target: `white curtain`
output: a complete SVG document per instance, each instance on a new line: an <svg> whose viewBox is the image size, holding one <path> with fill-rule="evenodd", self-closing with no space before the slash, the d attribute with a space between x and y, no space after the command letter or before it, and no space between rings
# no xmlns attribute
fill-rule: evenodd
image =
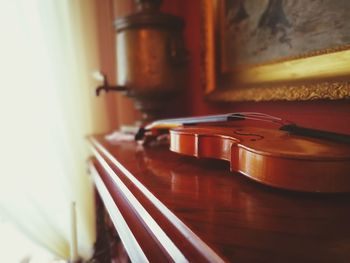
<svg viewBox="0 0 350 263"><path fill-rule="evenodd" d="M104 102L94 98L93 89L97 84L91 77L91 73L98 68L94 0L0 0L0 92L0 159L1 165L0 180L0 214L15 223L26 235L58 257L67 260L70 255L70 203L76 201L77 211L78 252L83 259L91 258L95 235L95 220L93 188L87 172L86 161L90 153L84 135L109 131Z"/></svg>

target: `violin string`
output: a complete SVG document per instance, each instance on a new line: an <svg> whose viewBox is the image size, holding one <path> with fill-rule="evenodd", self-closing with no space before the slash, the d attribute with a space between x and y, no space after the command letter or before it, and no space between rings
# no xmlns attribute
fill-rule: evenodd
<svg viewBox="0 0 350 263"><path fill-rule="evenodd" d="M261 118L247 117L245 117L245 120L247 120L262 121L271 123L284 124L278 120L274 120Z"/></svg>
<svg viewBox="0 0 350 263"><path fill-rule="evenodd" d="M247 120L265 121L267 122L278 123L276 124L283 125L292 124L292 123L286 120L284 120L281 118L266 114L262 113L254 112L238 112L240 113L235 113L231 115L233 116L237 114L242 116Z"/></svg>
<svg viewBox="0 0 350 263"><path fill-rule="evenodd" d="M167 119L159 120L151 123L145 126L145 130L149 130L155 127L163 125L164 126L173 126L182 125L186 123L203 123L208 122L223 121L228 120L229 117L235 117L243 119L241 120L246 120L263 121L277 124L282 125L290 124L292 123L281 118L273 116L268 114L256 112L235 112L237 113L223 114L215 115L211 115L192 117L181 118Z"/></svg>
<svg viewBox="0 0 350 263"><path fill-rule="evenodd" d="M270 119L278 120L282 120L281 118L266 114L262 113L254 112L242 112L238 113L246 116L253 116L265 118Z"/></svg>

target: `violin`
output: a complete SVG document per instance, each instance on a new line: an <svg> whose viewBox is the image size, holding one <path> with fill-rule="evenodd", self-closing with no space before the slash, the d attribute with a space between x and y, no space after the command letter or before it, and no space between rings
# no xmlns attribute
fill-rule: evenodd
<svg viewBox="0 0 350 263"><path fill-rule="evenodd" d="M302 127L277 117L261 113L231 113L227 114L162 120L154 122L146 126L137 134L136 139L154 138L162 134L168 133L170 137L170 150L179 154L201 158L211 158L224 160L230 162L230 171L238 172L257 182L274 187L283 189L307 192L334 193L350 192L350 135L318 130ZM238 120L250 120L270 122L279 125L279 129L266 128L236 124Z"/></svg>

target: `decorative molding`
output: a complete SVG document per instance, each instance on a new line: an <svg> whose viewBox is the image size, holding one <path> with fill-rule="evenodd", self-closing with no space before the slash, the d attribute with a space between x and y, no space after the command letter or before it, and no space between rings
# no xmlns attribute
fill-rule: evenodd
<svg viewBox="0 0 350 263"><path fill-rule="evenodd" d="M206 93L212 92L215 88L216 84L215 85L216 80L215 75L216 75L215 70L216 66L215 55L215 46L214 35L215 29L214 20L215 12L210 12L214 7L213 0L202 0L201 11L201 31L202 39L200 48L201 48L200 58L201 66L200 68L201 72L201 82L204 87Z"/></svg>
<svg viewBox="0 0 350 263"><path fill-rule="evenodd" d="M208 100L219 101L268 101L279 100L292 101L299 100L304 101L308 100L327 99L333 100L340 99L350 99L350 81L339 82L335 81L334 82L328 81L326 82L302 84L291 84L271 86L265 86L253 87L242 89L217 89L212 93L208 95Z"/></svg>

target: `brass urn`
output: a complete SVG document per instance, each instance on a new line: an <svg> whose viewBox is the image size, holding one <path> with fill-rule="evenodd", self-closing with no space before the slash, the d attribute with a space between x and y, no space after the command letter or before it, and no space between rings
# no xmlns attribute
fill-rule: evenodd
<svg viewBox="0 0 350 263"><path fill-rule="evenodd" d="M148 120L157 117L167 104L169 99L173 98L181 89L184 85L185 74L186 70L187 51L184 44L182 33L184 26L184 21L180 18L173 15L161 13L159 10L162 0L136 0L137 8L137 13L117 19L114 24L116 31L117 77L117 86L121 87L125 87L126 94L134 99L136 108L140 110Z"/></svg>

